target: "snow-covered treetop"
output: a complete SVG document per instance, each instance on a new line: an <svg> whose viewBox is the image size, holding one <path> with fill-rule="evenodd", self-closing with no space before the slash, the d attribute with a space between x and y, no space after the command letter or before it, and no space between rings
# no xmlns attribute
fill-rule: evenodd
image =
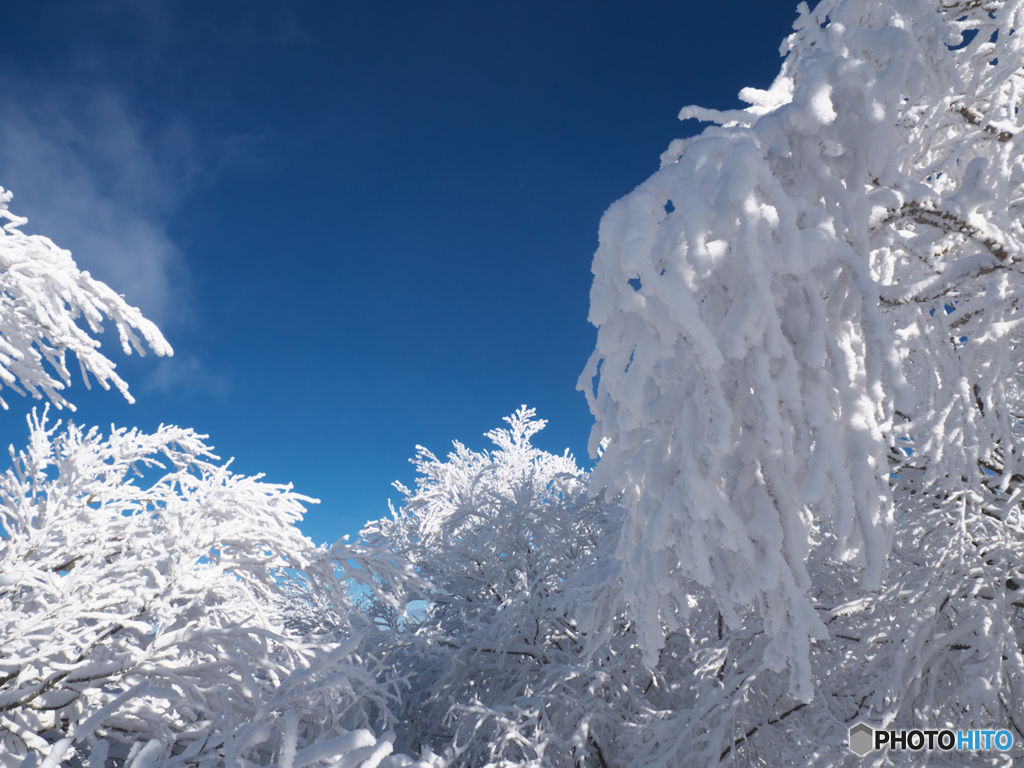
<svg viewBox="0 0 1024 768"><path fill-rule="evenodd" d="M367 545L390 553L397 562L409 562L429 585L421 594L426 603L422 618L382 635L373 655L392 667L391 677L409 684L395 710L396 750L441 755L453 766L589 766L595 737L606 745L619 735L624 717L609 711L604 695L623 700L622 686L633 681L638 654L615 657L606 671L584 658L584 644L573 617L580 595L592 583L598 560L611 553L603 544L616 531L619 510L587 495L587 477L567 451L559 456L533 446L530 439L547 424L525 405L505 420L509 428L487 432L495 448L478 453L457 442L445 461L420 446L413 462L419 471L415 492L399 485L406 502L392 517L370 523L361 533ZM617 645L601 648L602 658L623 649L620 637ZM382 605L376 614L386 621L390 611Z"/></svg>
<svg viewBox="0 0 1024 768"><path fill-rule="evenodd" d="M513 415L504 419L510 429L494 429L485 434L497 447L497 451L474 453L456 440L447 462L440 461L426 448L417 445L417 456L412 461L420 475L415 493L398 483L396 487L408 498L402 514L419 517L419 536L426 537L421 546L432 547L453 540L461 540L467 547L470 540L487 550L489 558L501 554L501 535L508 531L493 531L488 515L509 502L538 506L578 485L581 472L570 454L553 455L531 445L531 437L546 426L546 420L535 419L536 410L522 405Z"/></svg>
<svg viewBox="0 0 1024 768"><path fill-rule="evenodd" d="M72 351L77 358L87 388L91 373L105 390L113 384L130 402L134 402L124 381L114 372L115 364L99 351L100 342L92 336L103 332L104 318L112 321L117 329L124 352L129 355L133 349L143 356L147 345L156 355L172 355L173 350L156 326L109 287L77 267L68 251L59 248L48 238L37 235L26 235L17 228L28 221L9 212L8 206L13 194L0 187L0 218L9 220L0 231L0 388L6 386L21 394L29 394L38 399L46 397L57 407L75 407L60 394L71 382L66 356ZM76 324L79 318L84 319L87 330ZM0 403L6 410L7 404L0 397Z"/></svg>
<svg viewBox="0 0 1024 768"><path fill-rule="evenodd" d="M806 596L814 580L806 565L811 548L827 542L837 560L859 569L864 586L878 586L891 539L890 455L912 440L926 486L953 492L995 475L1005 488L1021 459L1011 450L1020 349L1024 180L1021 102L1024 6L1020 0L822 0L813 12L802 2L780 74L768 91L746 88L739 94L751 107L725 112L687 106L679 116L719 123L696 137L672 142L657 173L609 209L601 223L589 319L600 328L595 352L580 380L596 419L590 449L609 441L592 483L623 495L629 512L619 546L625 591L650 661L687 612L695 583L708 589L733 627L744 606L758 605L771 643L765 652L770 668L790 668L794 694L812 696L809 643L828 635Z"/></svg>

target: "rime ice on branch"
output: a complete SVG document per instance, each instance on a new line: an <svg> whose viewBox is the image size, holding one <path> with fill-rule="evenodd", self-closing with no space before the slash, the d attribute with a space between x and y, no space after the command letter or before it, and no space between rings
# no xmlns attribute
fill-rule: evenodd
<svg viewBox="0 0 1024 768"><path fill-rule="evenodd" d="M599 327L596 349L580 380L596 419L590 449L609 441L592 479L596 487L625 492L628 515L617 551L623 569L623 593L652 663L667 634L683 624L697 586L707 589L730 627L739 627L754 606L769 640L763 658L771 670L790 669L790 691L804 702L813 697L812 645L829 637L815 604L822 576L807 566L820 547L869 589L881 588L893 538L894 501L890 473L934 498L960 497L970 514L1012 488L1021 469L1018 443L1021 297L1024 182L1022 3L910 0L823 0L812 13L803 2L781 72L768 91L746 88L739 94L751 107L725 112L688 107L679 116L719 123L694 138L672 142L658 172L609 209L601 223L589 320Z"/></svg>
<svg viewBox="0 0 1024 768"><path fill-rule="evenodd" d="M376 766L391 750L391 737L370 732L393 698L386 683L377 683L375 665L357 654L364 633L372 629L350 603L346 575L372 594L382 573L405 579L402 569L346 542L318 549L295 526L309 500L286 487L235 474L212 462L210 448L192 430L162 426L154 435L121 429L106 437L71 425L63 431L32 415L28 449L12 454L13 467L0 477L0 766L30 765L41 754L52 765L108 764L229 766L243 764L304 766L323 758L344 756L354 765Z"/></svg>
<svg viewBox="0 0 1024 768"><path fill-rule="evenodd" d="M598 752L614 758L629 754L612 746L637 725L648 702L640 692L652 682L627 632L617 630L621 615L607 628L614 636L588 657L574 616L581 592L595 579L610 550L605 543L618 528L619 509L587 496L587 477L570 454L552 455L531 444L531 439L546 423L524 406L506 420L508 427L486 433L496 446L490 451L474 452L457 442L444 462L422 447L414 461L419 474L415 491L399 486L406 504L391 517L369 524L362 534L369 545L389 549L398 561L408 561L429 584L423 618L414 625L396 625L393 610L377 610L378 624L391 626L373 655L390 667L391 678L408 682L395 716L396 750L440 756L451 766L592 766Z"/></svg>
<svg viewBox="0 0 1024 768"><path fill-rule="evenodd" d="M24 235L17 228L28 221L11 213L7 208L13 194L0 188L0 219L8 219L0 233L0 388L6 386L21 394L28 393L39 400L45 396L58 407L74 407L59 392L72 382L65 355L74 352L87 388L91 373L105 390L112 384L132 403L127 384L114 372L115 364L98 351L101 343L90 335L102 332L104 319L110 319L117 329L124 352L129 355L134 350L143 356L147 345L157 355L172 355L173 351L156 326L105 284L78 269L69 252L59 248L48 238L36 235ZM84 319L88 332L75 323L80 318ZM44 361L53 369L59 379L47 370Z"/></svg>

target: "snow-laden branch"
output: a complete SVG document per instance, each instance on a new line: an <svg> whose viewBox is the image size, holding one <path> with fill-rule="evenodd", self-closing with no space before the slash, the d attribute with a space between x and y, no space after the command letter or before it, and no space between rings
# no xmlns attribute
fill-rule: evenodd
<svg viewBox="0 0 1024 768"><path fill-rule="evenodd" d="M13 194L0 188L0 218L9 220L0 230L0 388L7 386L19 394L29 394L38 399L45 397L58 407L73 407L60 392L72 382L66 353L74 353L87 388L91 373L105 390L112 384L132 403L127 385L115 372L115 365L99 351L100 343L93 335L103 332L103 321L110 320L116 329L125 355L135 351L144 356L146 345L157 355L172 355L173 351L156 326L105 284L78 269L68 251L58 248L48 237L21 234L18 227L28 221L11 213L7 208ZM7 404L0 397L0 403L6 410Z"/></svg>

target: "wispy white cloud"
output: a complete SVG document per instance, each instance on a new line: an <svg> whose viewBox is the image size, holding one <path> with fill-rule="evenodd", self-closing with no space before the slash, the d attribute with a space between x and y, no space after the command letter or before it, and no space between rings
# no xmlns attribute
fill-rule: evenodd
<svg viewBox="0 0 1024 768"><path fill-rule="evenodd" d="M199 393L223 399L229 392L231 386L227 377L210 371L202 361L190 352L159 360L153 371L144 378L143 391L167 393L173 392L190 394Z"/></svg>
<svg viewBox="0 0 1024 768"><path fill-rule="evenodd" d="M157 323L163 326L189 320L188 274L183 255L168 233L168 220L197 174L189 134L181 125L151 127L131 109L123 98L111 91L63 87L16 77L0 98L0 184L16 193L10 209L30 219L23 231L47 235L59 245L70 250L78 264L113 287Z"/></svg>

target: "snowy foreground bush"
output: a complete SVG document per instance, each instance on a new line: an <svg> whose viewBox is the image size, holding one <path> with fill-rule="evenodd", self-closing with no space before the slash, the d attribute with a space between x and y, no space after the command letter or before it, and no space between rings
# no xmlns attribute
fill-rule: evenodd
<svg viewBox="0 0 1024 768"><path fill-rule="evenodd" d="M28 449L14 456L14 466L0 480L0 639L0 764L18 765L27 749L38 750L52 766L71 753L136 765L234 765L237 760L298 765L333 756L384 757L391 743L351 727L372 726L367 710L383 711L388 694L376 682L373 667L354 652L362 636L336 568L372 567L362 552L340 543L330 550L318 550L294 527L307 500L286 488L239 476L206 461L210 451L192 431L171 427L150 435L122 429L105 439L72 426L60 433L33 418ZM289 630L316 606L349 621L335 633L312 636Z"/></svg>

